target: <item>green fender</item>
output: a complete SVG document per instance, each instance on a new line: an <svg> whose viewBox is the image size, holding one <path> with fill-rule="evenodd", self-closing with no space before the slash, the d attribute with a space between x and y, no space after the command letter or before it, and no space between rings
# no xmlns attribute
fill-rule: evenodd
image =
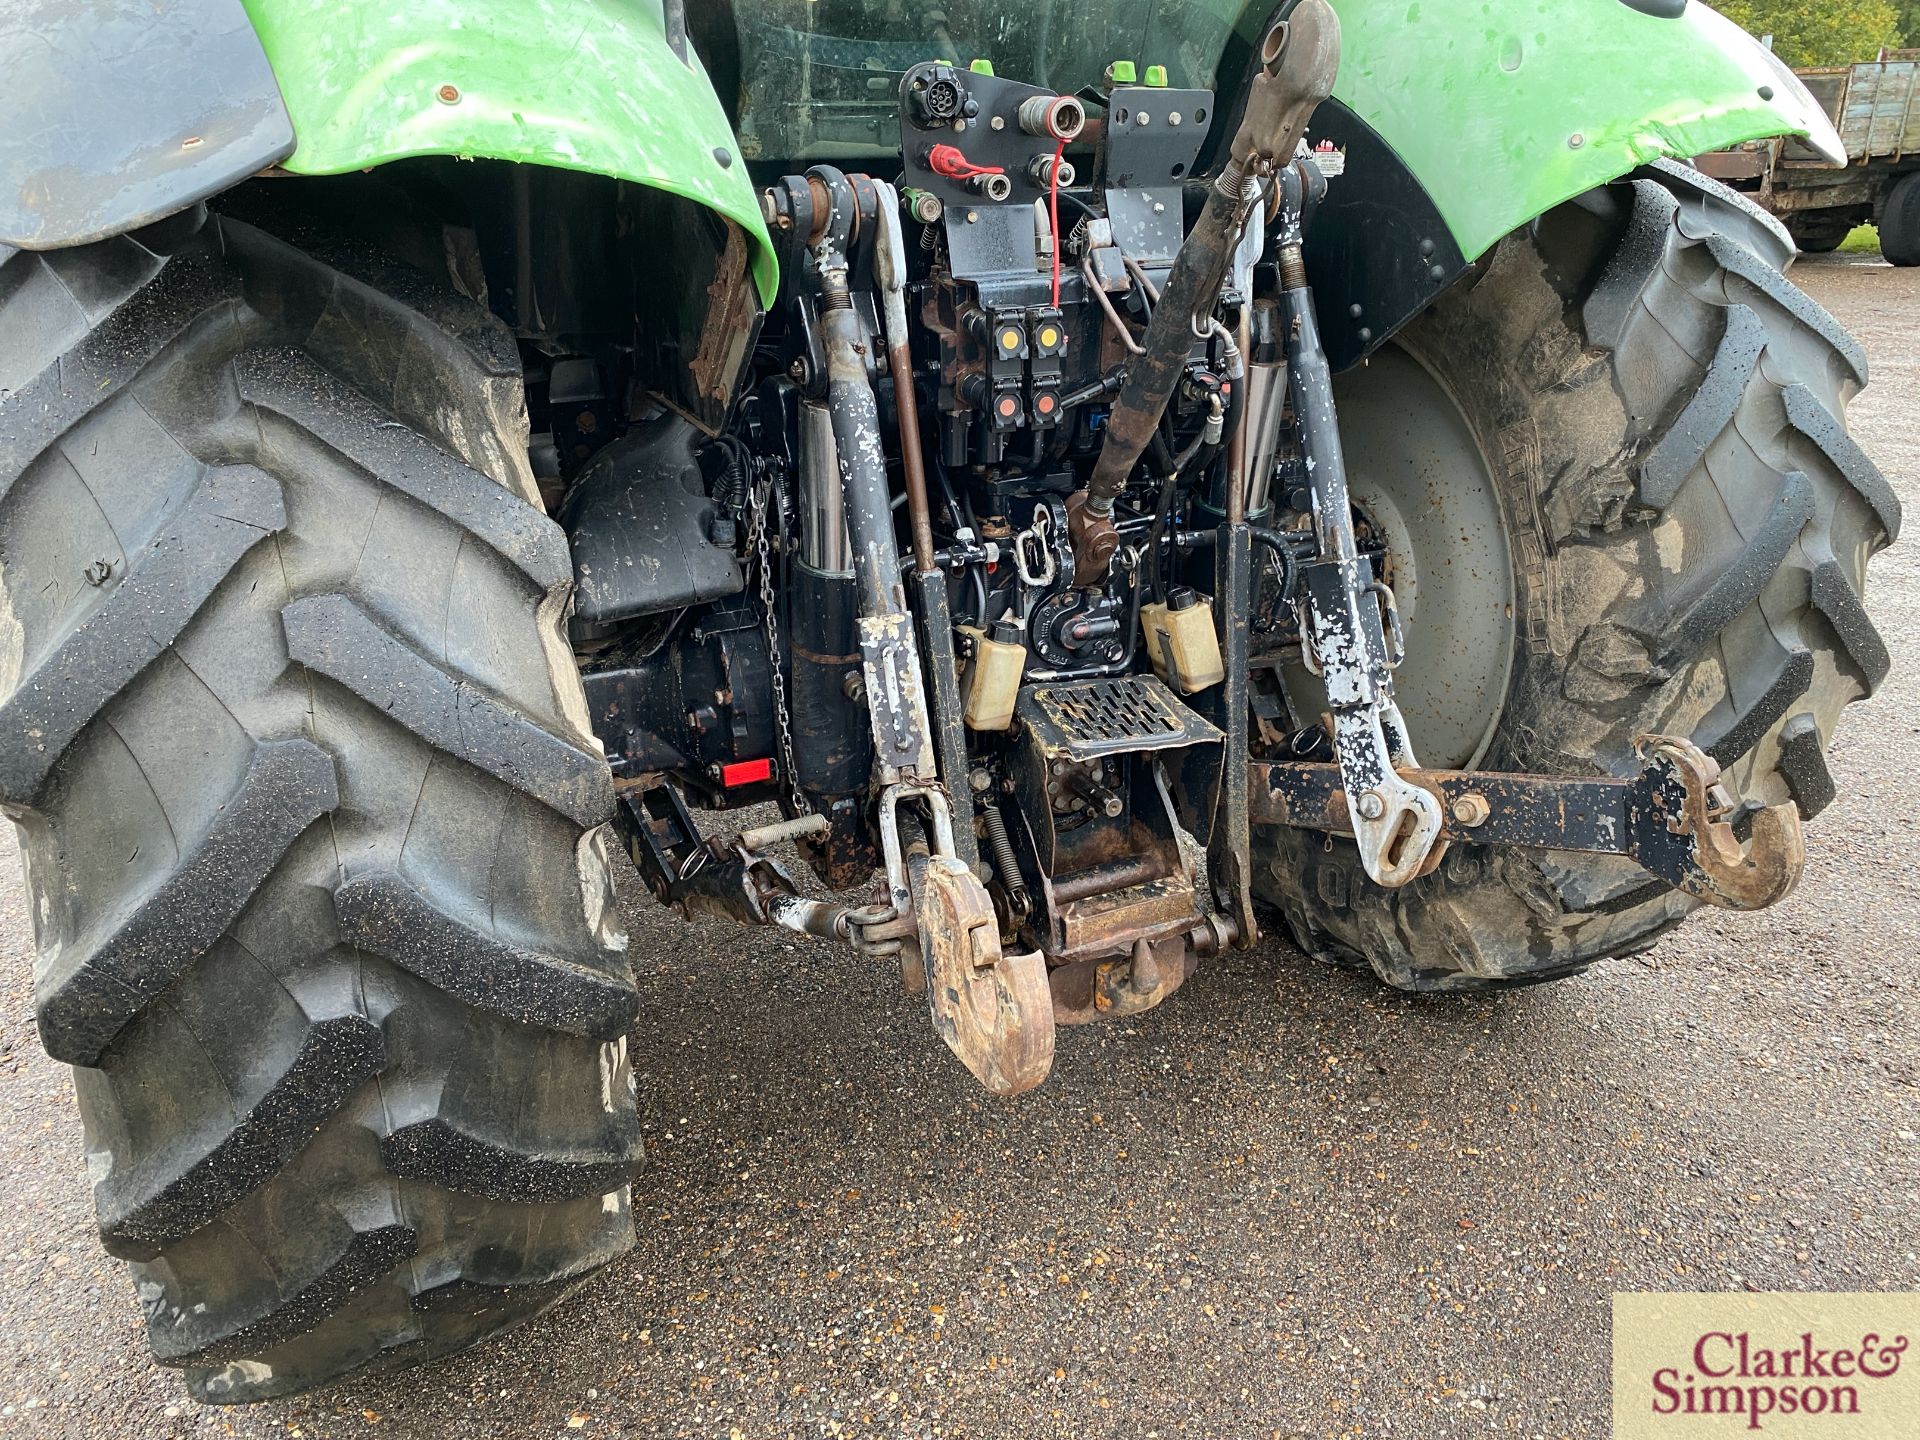
<svg viewBox="0 0 1920 1440"><path fill-rule="evenodd" d="M665 190L699 202L738 224L754 240L753 272L763 305L773 302L778 270L756 196L720 101L697 55L683 41L684 61L669 41L658 0L244 0L293 121L297 145L282 168L298 174L321 175L360 170L410 156L439 155L506 160L604 174Z"/></svg>
<svg viewBox="0 0 1920 1440"><path fill-rule="evenodd" d="M1329 358L1341 370L1362 361L1454 283L1497 242L1565 202L1658 161L1667 163L1765 136L1802 134L1818 149L1840 151L1830 121L1796 76L1747 34L1697 0L1329 0L1342 22L1342 64L1332 99L1315 114L1308 138L1346 152L1345 174L1333 180L1308 233L1307 254ZM1253 0L1236 28L1242 58L1264 22ZM1712 183L1685 171L1669 183Z"/></svg>
<svg viewBox="0 0 1920 1440"><path fill-rule="evenodd" d="M1342 65L1334 96L1367 122L1424 184L1467 261L1476 259L1505 235L1563 202L1661 157L1686 158L1766 136L1801 134L1843 166L1846 154L1824 111L1787 67L1744 31L1699 0L1677 6L1666 0L1381 0L1330 0L1343 25Z"/></svg>

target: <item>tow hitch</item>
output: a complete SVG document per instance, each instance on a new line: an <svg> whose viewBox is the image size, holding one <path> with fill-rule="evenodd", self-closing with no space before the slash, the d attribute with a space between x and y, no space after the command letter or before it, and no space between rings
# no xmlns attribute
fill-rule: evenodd
<svg viewBox="0 0 1920 1440"><path fill-rule="evenodd" d="M1432 873L1452 842L1629 856L1659 879L1715 907L1755 911L1774 904L1792 891L1805 865L1805 851L1798 809L1790 803L1753 811L1751 840L1745 850L1727 819L1732 804L1719 784L1719 766L1692 743L1672 737L1642 736L1636 745L1644 765L1638 777L1581 779L1483 772L1407 770L1398 773L1399 782L1424 792L1441 816L1437 838L1418 874ZM1251 766L1251 803L1254 822L1346 835L1355 834L1354 816L1340 766L1332 763L1257 762Z"/></svg>

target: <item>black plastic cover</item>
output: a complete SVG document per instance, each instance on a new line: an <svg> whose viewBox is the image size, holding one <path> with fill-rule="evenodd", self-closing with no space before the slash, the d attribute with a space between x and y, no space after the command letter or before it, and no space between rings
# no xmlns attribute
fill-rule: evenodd
<svg viewBox="0 0 1920 1440"><path fill-rule="evenodd" d="M143 226L190 206L287 157L295 147L294 129L269 63L240 0L7 0L0 4L0 248L50 249L82 244Z"/></svg>
<svg viewBox="0 0 1920 1440"><path fill-rule="evenodd" d="M709 496L695 445L702 439L689 421L668 413L608 445L587 464L566 499L559 517L570 538L576 579L575 618L583 626L603 626L735 595L744 589L743 572L732 551L709 539L717 514Z"/></svg>
<svg viewBox="0 0 1920 1440"><path fill-rule="evenodd" d="M1468 264L1428 192L1401 158L1366 122L1337 100L1328 100L1317 110L1309 131L1310 144L1330 141L1346 155L1345 173L1331 180L1307 231L1306 259L1327 356L1335 371L1347 369L1374 351L1464 274Z"/></svg>

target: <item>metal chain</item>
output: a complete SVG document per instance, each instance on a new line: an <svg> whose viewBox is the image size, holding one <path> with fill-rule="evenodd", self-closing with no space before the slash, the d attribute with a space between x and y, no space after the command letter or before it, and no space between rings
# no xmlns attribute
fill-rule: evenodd
<svg viewBox="0 0 1920 1440"><path fill-rule="evenodd" d="M795 815L811 814L813 808L798 786L794 751L784 672L784 655L780 638L766 524L773 483L770 478L761 482L754 493L749 525L749 539L758 572L758 590L764 617L764 627L769 649L775 724L782 768Z"/></svg>

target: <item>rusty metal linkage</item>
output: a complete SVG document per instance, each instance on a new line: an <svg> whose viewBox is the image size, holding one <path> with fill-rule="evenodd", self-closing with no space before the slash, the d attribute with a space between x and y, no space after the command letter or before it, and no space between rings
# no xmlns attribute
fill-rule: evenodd
<svg viewBox="0 0 1920 1440"><path fill-rule="evenodd" d="M907 265L897 192L885 182L873 181L879 197L877 211L879 229L875 245L875 264L883 299L888 366L893 385L900 454L917 571L923 574L935 571L935 550L910 349L910 335L905 305Z"/></svg>
<svg viewBox="0 0 1920 1440"><path fill-rule="evenodd" d="M1648 735L1635 742L1645 768L1636 778L1574 778L1458 771L1403 771L1400 778L1434 796L1443 814L1441 836L1428 869L1451 842L1627 855L1657 878L1709 904L1732 910L1757 910L1776 903L1792 890L1805 864L1805 850L1797 808L1788 804L1755 811L1750 841L1744 848L1724 817L1731 807L1719 785L1719 765L1685 739ZM1354 827L1338 764L1257 761L1250 766L1251 816L1258 823L1352 835Z"/></svg>
<svg viewBox="0 0 1920 1440"><path fill-rule="evenodd" d="M1309 158L1289 165L1278 177L1287 381L1298 441L1309 475L1318 558L1302 567L1304 598L1301 608L1303 659L1323 680L1332 717L1333 745L1346 788L1357 796L1351 819L1362 864L1373 881L1390 889L1409 883L1437 865L1441 818L1432 797L1400 776L1420 769L1396 698L1393 671L1405 656L1392 590L1375 576L1369 558L1358 551L1329 363L1322 343L1304 261L1305 225L1327 182Z"/></svg>
<svg viewBox="0 0 1920 1440"><path fill-rule="evenodd" d="M657 899L686 916L709 914L747 925L776 926L824 939L855 940L853 913L847 907L802 896L790 873L763 851L778 843L822 834L830 827L826 815L813 814L721 837L703 838L695 827L677 788L667 783L623 789L615 818L631 857Z"/></svg>

